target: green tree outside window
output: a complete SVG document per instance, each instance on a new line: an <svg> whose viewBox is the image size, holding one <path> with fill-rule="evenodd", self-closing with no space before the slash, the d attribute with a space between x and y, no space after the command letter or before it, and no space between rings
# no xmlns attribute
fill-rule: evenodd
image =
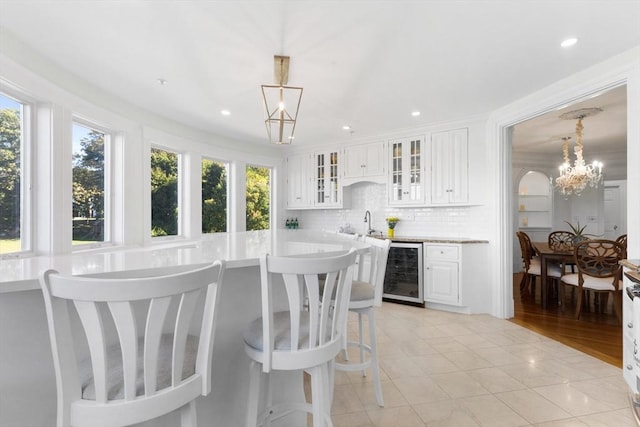
<svg viewBox="0 0 640 427"><path fill-rule="evenodd" d="M257 230L264 230L270 228L270 169L264 167L248 166L246 170L246 231Z"/></svg>
<svg viewBox="0 0 640 427"><path fill-rule="evenodd" d="M151 149L151 200L152 228L151 232L153 237L161 236L174 235L178 235L178 157L175 153L171 153L160 149Z"/></svg>
<svg viewBox="0 0 640 427"><path fill-rule="evenodd" d="M21 125L20 109L3 107L0 111L0 253L6 253L17 252L21 250ZM3 104L18 104L1 95Z"/></svg>
<svg viewBox="0 0 640 427"><path fill-rule="evenodd" d="M87 134L79 140L79 147L74 147L73 164L73 187L72 192L73 202L73 244L79 244L104 241L105 180L104 164L105 160L104 154L105 134L101 132L87 128L81 125L74 124L74 134Z"/></svg>
<svg viewBox="0 0 640 427"><path fill-rule="evenodd" d="M202 159L202 233L227 232L227 172L225 164L208 159Z"/></svg>

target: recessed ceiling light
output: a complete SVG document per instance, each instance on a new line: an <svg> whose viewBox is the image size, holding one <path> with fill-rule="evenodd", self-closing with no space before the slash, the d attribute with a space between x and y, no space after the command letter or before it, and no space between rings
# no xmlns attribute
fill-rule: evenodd
<svg viewBox="0 0 640 427"><path fill-rule="evenodd" d="M224 116L229 116L231 114L229 110L223 109L225 110L221 110L220 113Z"/></svg>
<svg viewBox="0 0 640 427"><path fill-rule="evenodd" d="M342 128L344 130L351 130L351 126L347 125L343 125Z"/></svg>
<svg viewBox="0 0 640 427"><path fill-rule="evenodd" d="M420 111L415 111L411 112L411 115L414 117L420 116L421 112L420 114Z"/></svg>
<svg viewBox="0 0 640 427"><path fill-rule="evenodd" d="M158 78L157 81L158 84L163 85L165 85L169 82L166 79L162 78Z"/></svg>
<svg viewBox="0 0 640 427"><path fill-rule="evenodd" d="M561 46L564 47L568 47L572 46L576 44L578 40L577 38L569 38L562 41Z"/></svg>

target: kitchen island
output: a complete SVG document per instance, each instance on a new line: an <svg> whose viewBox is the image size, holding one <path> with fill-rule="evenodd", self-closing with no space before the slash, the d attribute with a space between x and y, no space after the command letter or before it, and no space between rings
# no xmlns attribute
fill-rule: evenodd
<svg viewBox="0 0 640 427"><path fill-rule="evenodd" d="M55 379L44 306L38 282L39 273L52 267L64 274L76 275L152 268L157 273L175 271L219 259L227 259L227 267L221 289L221 301L214 346L212 390L211 395L199 399L197 403L198 416L200 425L231 426L243 426L248 392L248 359L245 354L242 333L248 323L260 314L260 289L258 259L263 252L278 255L330 254L345 251L352 247L363 250L367 248L364 243L339 237L335 234L300 230L278 230L238 233L220 233L207 236L201 240L173 242L145 247L116 248L62 255L7 259L0 260L0 427L47 427L55 425L56 403ZM300 374L275 376L278 399L300 399L304 397ZM159 427L180 425L175 413L142 425ZM300 425L294 420L290 420L288 425Z"/></svg>

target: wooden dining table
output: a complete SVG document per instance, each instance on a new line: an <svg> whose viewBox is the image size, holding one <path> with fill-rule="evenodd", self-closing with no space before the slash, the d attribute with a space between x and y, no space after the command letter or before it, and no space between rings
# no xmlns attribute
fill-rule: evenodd
<svg viewBox="0 0 640 427"><path fill-rule="evenodd" d="M531 242L537 254L540 258L541 266L541 305L543 309L547 307L548 303L548 297L547 274L549 260L558 262L559 263L569 263L573 261L574 254L574 250L555 250L551 248L547 242Z"/></svg>

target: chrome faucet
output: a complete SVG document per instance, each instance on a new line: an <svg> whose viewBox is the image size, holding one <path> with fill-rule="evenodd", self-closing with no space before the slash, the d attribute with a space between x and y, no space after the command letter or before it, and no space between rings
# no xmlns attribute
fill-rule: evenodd
<svg viewBox="0 0 640 427"><path fill-rule="evenodd" d="M371 226L371 214L369 210L368 209L365 213L364 220L365 223L367 223L367 230L366 234L370 236L373 232L374 231L372 227Z"/></svg>

